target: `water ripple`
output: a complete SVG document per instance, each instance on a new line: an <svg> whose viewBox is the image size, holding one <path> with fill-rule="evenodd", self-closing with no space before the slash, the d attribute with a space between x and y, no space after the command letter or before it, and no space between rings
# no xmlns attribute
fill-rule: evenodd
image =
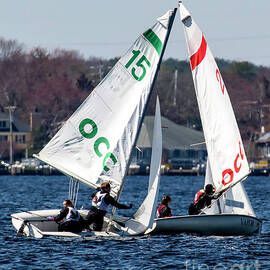
<svg viewBox="0 0 270 270"><path fill-rule="evenodd" d="M259 264L260 269L270 269L269 257L270 227L267 196L265 190L270 190L270 180L265 177L251 177L244 183L255 211L259 218L263 218L262 234L258 236L220 237L214 236L208 237L182 234L176 235L170 235L116 238L112 239L92 237L85 239L65 239L53 237L38 239L15 236L16 232L11 223L10 214L24 210L32 210L61 207L62 200L66 198L68 191L68 180L62 176L49 177L41 176L0 176L0 188L4 193L1 210L2 216L0 223L0 269L24 270L79 269L183 269L191 270L206 269L249 269L248 265L252 265L250 269L255 269L255 264ZM163 194L170 194L172 198L172 207L174 215L183 215L187 213L187 208L195 193L203 184L203 177L161 177L160 199ZM146 195L147 184L147 177L132 176L127 179L121 200L124 203L133 203L135 209L127 210L119 210L119 214L131 216ZM91 190L81 185L78 207L89 208ZM178 181L180 185L175 185Z"/></svg>

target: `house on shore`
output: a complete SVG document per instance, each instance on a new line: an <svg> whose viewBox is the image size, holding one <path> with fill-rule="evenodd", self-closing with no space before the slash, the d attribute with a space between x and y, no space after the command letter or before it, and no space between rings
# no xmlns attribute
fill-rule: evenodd
<svg viewBox="0 0 270 270"><path fill-rule="evenodd" d="M162 159L162 164L168 164L172 168L178 169L181 167L184 169L191 169L199 164L206 162L207 156L206 147L204 143L205 140L202 132L183 126L179 125L164 117L161 118L162 126L163 152ZM151 155L151 149L153 134L154 116L145 116L138 139L136 143L136 147L133 152L132 163L141 165L144 164L148 166L150 165Z"/></svg>
<svg viewBox="0 0 270 270"><path fill-rule="evenodd" d="M23 158L23 157L27 156L31 134L29 125L16 117L12 116L12 135L10 132L10 121L9 114L4 113L0 113L0 156L2 160L9 161L10 149L10 141L12 138L12 144L14 160Z"/></svg>
<svg viewBox="0 0 270 270"><path fill-rule="evenodd" d="M255 143L256 159L260 160L263 159L270 160L270 132L263 134Z"/></svg>

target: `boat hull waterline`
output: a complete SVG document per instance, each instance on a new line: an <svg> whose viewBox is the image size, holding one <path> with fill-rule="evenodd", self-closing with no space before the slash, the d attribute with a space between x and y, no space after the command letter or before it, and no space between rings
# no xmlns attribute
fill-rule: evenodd
<svg viewBox="0 0 270 270"><path fill-rule="evenodd" d="M257 218L252 216L233 214L218 214L216 215L204 215L178 216L166 218L155 219L155 227L151 233L158 234L163 233L163 234L186 233L205 235L246 235L259 234L261 231L262 222Z"/></svg>
<svg viewBox="0 0 270 270"><path fill-rule="evenodd" d="M177 216L169 218L164 218L156 219L152 230L148 230L147 234L165 234L188 233L204 235L245 235L260 234L262 223L258 218L246 215L226 214L220 214L218 215L181 216ZM107 237L113 236L117 237L122 236L122 233L112 232L88 232L84 233L58 232L58 223L46 219L47 217L54 216L59 213L59 209L53 210L43 210L19 213L11 215L13 225L18 232L22 228L22 233L27 236L38 238L41 238L45 236L68 237L85 237L93 235ZM80 210L81 215L83 216L87 214L88 210ZM121 223L124 223L128 219L123 217L121 221L120 217ZM23 221L27 221L28 222L23 227Z"/></svg>

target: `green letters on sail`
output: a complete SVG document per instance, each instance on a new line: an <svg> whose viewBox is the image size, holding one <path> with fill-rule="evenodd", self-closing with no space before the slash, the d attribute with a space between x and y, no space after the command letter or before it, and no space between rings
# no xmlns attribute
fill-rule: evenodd
<svg viewBox="0 0 270 270"><path fill-rule="evenodd" d="M128 51L120 59L108 74L81 105L52 139L41 151L37 156L40 159L66 174L71 176L92 187L95 188L104 180L111 180L114 192L118 192L126 171L131 153L149 96L151 88L157 69L168 30L168 26L172 16L173 11L169 11L163 16L158 19L154 26L143 32Z"/></svg>

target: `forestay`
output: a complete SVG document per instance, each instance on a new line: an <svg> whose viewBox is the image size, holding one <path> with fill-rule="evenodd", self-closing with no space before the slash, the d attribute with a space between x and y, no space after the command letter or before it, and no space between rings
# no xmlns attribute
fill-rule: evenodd
<svg viewBox="0 0 270 270"><path fill-rule="evenodd" d="M156 24L142 34L124 56L120 59L109 73L97 87L93 91L72 116L68 119L64 125L39 154L37 157L61 171L77 179L95 189L103 179L111 179L114 193L118 192L125 174L128 165L129 159L150 93L168 32L174 18L175 11L168 11L165 15L158 19Z"/></svg>
<svg viewBox="0 0 270 270"><path fill-rule="evenodd" d="M179 3L181 19L183 23L184 31L189 54L191 67L198 104L205 137L209 160L211 167L213 180L218 190L222 190L227 188L241 180L250 173L242 141L227 90L213 56L201 31L192 18L190 14L185 8L182 3Z"/></svg>

